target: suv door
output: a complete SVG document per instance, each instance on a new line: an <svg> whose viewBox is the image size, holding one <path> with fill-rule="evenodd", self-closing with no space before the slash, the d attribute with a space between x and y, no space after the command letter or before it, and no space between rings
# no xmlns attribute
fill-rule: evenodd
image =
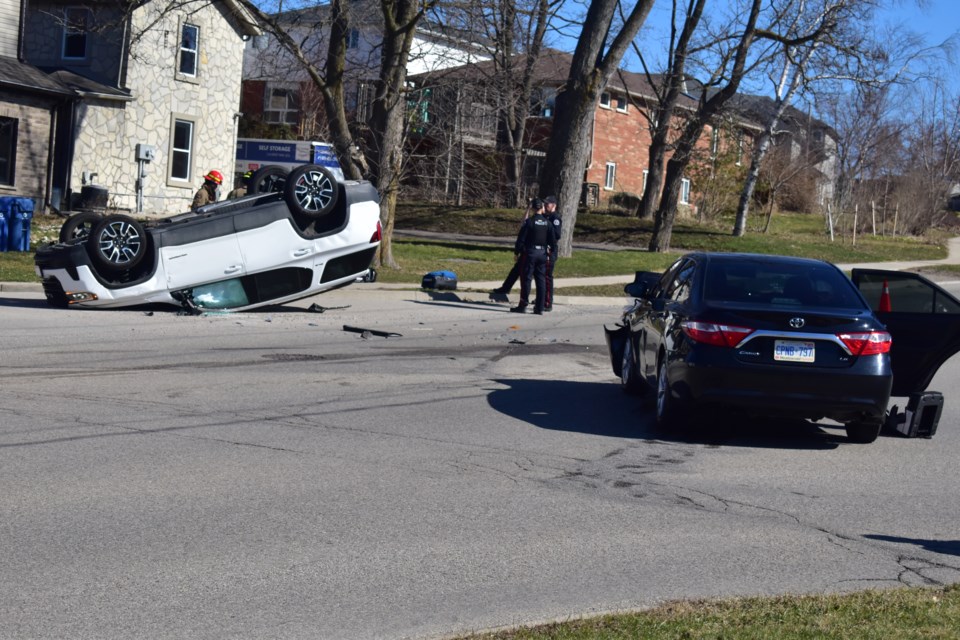
<svg viewBox="0 0 960 640"><path fill-rule="evenodd" d="M885 324L892 336L891 363L894 375L891 396L905 396L925 390L942 364L960 350L960 301L936 284L921 275L909 272L867 269L852 269L852 280L870 305L878 319ZM885 283L889 293L889 311L879 311L881 297Z"/></svg>

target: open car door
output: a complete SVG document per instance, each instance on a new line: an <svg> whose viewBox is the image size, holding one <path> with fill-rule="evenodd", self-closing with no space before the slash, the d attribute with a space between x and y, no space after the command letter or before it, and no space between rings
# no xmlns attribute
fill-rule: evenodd
<svg viewBox="0 0 960 640"><path fill-rule="evenodd" d="M852 279L874 311L879 320L884 323L892 336L891 363L893 371L892 396L908 396L925 391L941 365L960 350L960 301L935 283L916 273L897 271L866 269L852 269ZM884 286L888 290L884 296Z"/></svg>

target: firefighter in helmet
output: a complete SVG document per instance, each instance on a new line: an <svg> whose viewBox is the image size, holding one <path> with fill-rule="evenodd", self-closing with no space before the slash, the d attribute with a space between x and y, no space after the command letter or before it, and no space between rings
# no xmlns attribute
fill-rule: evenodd
<svg viewBox="0 0 960 640"><path fill-rule="evenodd" d="M223 181L223 176L218 170L212 170L204 176L204 183L198 190L194 196L191 208L195 210L207 204L217 201L219 188Z"/></svg>

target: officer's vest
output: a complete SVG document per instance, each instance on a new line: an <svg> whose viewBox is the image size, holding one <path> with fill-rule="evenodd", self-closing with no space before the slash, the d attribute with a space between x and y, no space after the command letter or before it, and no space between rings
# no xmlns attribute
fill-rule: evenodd
<svg viewBox="0 0 960 640"><path fill-rule="evenodd" d="M531 229L527 239L527 249L536 246L546 246L549 232L549 223L543 215L536 214L530 218Z"/></svg>

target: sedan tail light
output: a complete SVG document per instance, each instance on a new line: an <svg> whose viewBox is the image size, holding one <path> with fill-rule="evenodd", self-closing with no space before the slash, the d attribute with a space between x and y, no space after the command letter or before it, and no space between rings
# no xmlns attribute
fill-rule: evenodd
<svg viewBox="0 0 960 640"><path fill-rule="evenodd" d="M892 338L888 332L882 331L874 331L872 332L838 334L838 338L843 342L853 355L857 356L862 355L871 355L887 353L891 350Z"/></svg>
<svg viewBox="0 0 960 640"><path fill-rule="evenodd" d="M755 330L745 327L694 321L686 321L680 324L683 332L693 341L723 347L734 347Z"/></svg>
<svg viewBox="0 0 960 640"><path fill-rule="evenodd" d="M374 243L382 241L382 230L381 221L377 220L376 232L371 236L370 243Z"/></svg>

